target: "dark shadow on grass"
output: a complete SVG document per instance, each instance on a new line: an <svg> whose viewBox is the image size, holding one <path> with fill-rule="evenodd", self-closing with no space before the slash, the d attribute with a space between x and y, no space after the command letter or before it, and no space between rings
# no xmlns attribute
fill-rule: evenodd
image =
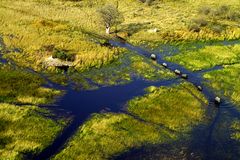
<svg viewBox="0 0 240 160"><path fill-rule="evenodd" d="M121 32L127 32L129 35L130 36L142 30L147 29L148 29L150 24L149 22L145 22L143 23L131 23L126 25L122 25L122 28L118 31Z"/></svg>

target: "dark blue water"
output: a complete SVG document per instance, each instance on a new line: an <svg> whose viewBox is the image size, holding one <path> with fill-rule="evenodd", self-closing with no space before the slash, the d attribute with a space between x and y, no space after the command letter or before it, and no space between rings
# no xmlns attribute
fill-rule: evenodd
<svg viewBox="0 0 240 160"><path fill-rule="evenodd" d="M168 65L167 69L173 72L174 72L175 69L182 71L180 72L188 75L188 77L187 81L195 85L196 86L205 86L204 84L204 80L201 75L196 72L197 73L188 70L182 66L178 64L170 62L167 61L162 59L162 57L158 55L156 62L160 64L165 63L169 64ZM151 53L139 47L135 46L132 45L127 43L110 40L110 43L114 46L123 47L135 52L143 56L150 58ZM204 87L203 91L204 95L208 98L210 102L213 101L213 100L216 96L214 92L206 87Z"/></svg>
<svg viewBox="0 0 240 160"><path fill-rule="evenodd" d="M76 131L81 125L85 121L94 113L98 113L103 111L114 112L124 112L123 107L126 103L126 102L134 97L139 96L145 94L144 89L152 85L157 86L167 86L178 83L180 79L175 79L155 82L151 82L139 79L135 79L134 81L128 84L116 86L107 87L103 87L97 90L77 91L74 90L70 87L66 89L66 93L56 104L56 109L60 108L66 111L72 113L70 114L74 116L73 120L68 127L64 129L64 130L54 141L51 145L33 159L40 160L47 159L59 152L68 140Z"/></svg>
<svg viewBox="0 0 240 160"><path fill-rule="evenodd" d="M131 83L117 86L101 87L97 90L76 91L69 86L65 87L52 83L47 77L36 72L30 69L25 70L33 74L38 74L48 82L48 86L57 89L61 89L65 90L66 94L58 100L54 106L43 106L49 108L52 110L58 110L60 109L70 114L73 118L71 122L53 142L53 143L38 155L27 155L26 159L33 159L42 160L48 159L60 151L81 125L85 121L94 113L98 113L103 111L118 112L124 112L123 107L126 103L129 100L136 96L140 96L144 94L144 88L148 87L152 85L157 86L168 86L174 84L179 83L179 79L165 80L167 81L150 82L139 79L134 79ZM239 144L227 138L231 132L229 131L228 127L222 127L220 124L224 123L226 126L230 124L234 118L239 119L240 115L233 104L226 99L218 106L215 105L214 100L216 96L214 92L205 85L204 80L201 75L202 73L213 70L220 69L222 67L217 67L207 70L199 72L192 72L177 64L164 61L159 53L157 60L158 64L167 63L170 71L177 69L184 73L189 75L187 81L197 86L203 86L203 92L208 99L210 103L207 109L210 113L210 123L206 126L200 126L193 130L192 136L195 138L190 143L188 147L193 152L198 152L202 154L204 159L221 158L225 158L226 154L220 154L216 155L217 151L219 151L219 143L224 142L224 151L228 151L228 155L232 155L232 158L239 157L238 153L228 148L235 148L239 147ZM135 52L143 56L150 57L150 52L147 51L139 47L134 46L127 43L123 43L116 41L109 41L114 46L123 47ZM138 154L141 156L146 153L142 150L136 153L135 150L120 156L120 159L124 159L136 157L139 159ZM0 57L0 62L6 63L8 62ZM219 132L223 133L220 137L215 135Z"/></svg>
<svg viewBox="0 0 240 160"><path fill-rule="evenodd" d="M6 59L3 59L1 53L0 54L0 63L5 64L8 62Z"/></svg>
<svg viewBox="0 0 240 160"><path fill-rule="evenodd" d="M188 148L188 152L192 151L187 157L191 159L195 158L191 155L196 152L199 154L198 158L205 159L238 159L240 156L239 148L240 150L240 143L235 141L231 139L231 131L229 127L234 119L240 119L240 115L239 111L235 107L235 105L230 102L227 98L221 96L222 103L219 105L215 103L214 98L217 96L214 91L205 85L205 81L202 77L202 73L209 72L207 71L217 70L222 68L221 66L217 66L203 71L197 72L192 72L180 65L163 60L163 56L157 53L157 58L156 60L158 64L167 63L168 65L168 69L173 72L176 69L180 70L182 74L183 73L189 75L187 81L197 86L202 86L203 90L203 94L208 98L209 104L206 111L211 113L216 116L208 115L211 119L209 125L203 126L199 126L193 129L193 133L190 135L193 137L192 140L188 146L184 146ZM127 43L116 41L110 40L110 42L113 46L122 47L128 49L137 53L143 56L150 58L150 52L146 50L136 46ZM134 149L117 157L116 159L140 159L146 154L143 148L138 149ZM239 41L230 42L228 43L224 41L223 44L228 45L239 43ZM221 124L225 124L225 127L222 127ZM156 153L150 152L151 155ZM157 158L161 158L161 155ZM175 147L178 145L174 145ZM152 156L150 155L148 158Z"/></svg>
<svg viewBox="0 0 240 160"><path fill-rule="evenodd" d="M30 68L24 68L25 71L32 74L36 74L46 80L47 84L44 84L45 87L64 90L66 94L57 101L54 105L46 106L40 106L44 107L57 111L61 110L67 113L73 117L71 122L53 142L51 145L44 150L38 155L26 155L26 159L40 159L38 160L48 159L55 154L60 151L69 138L71 138L81 124L85 121L94 113L98 113L105 110L112 112L124 112L123 107L126 103L129 100L136 96L143 95L145 93L144 89L152 85L157 86L168 86L179 82L178 78L173 79L154 82L151 82L140 79L135 79L130 83L122 85L105 87L101 87L97 90L92 90L78 91L74 90L71 84L66 87L56 84L50 81L46 76L35 71ZM2 54L0 54L0 61L3 63L8 63L8 60L2 58ZM11 61L11 65L16 68L21 68L21 67ZM4 48L5 46L1 38L0 44Z"/></svg>

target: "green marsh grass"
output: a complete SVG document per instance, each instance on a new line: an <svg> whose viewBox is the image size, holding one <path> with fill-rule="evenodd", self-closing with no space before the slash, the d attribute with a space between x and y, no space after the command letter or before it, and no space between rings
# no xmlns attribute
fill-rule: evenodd
<svg viewBox="0 0 240 160"><path fill-rule="evenodd" d="M44 47L52 45L61 50L68 50L70 54L76 54L74 65L75 69L82 71L94 67L99 67L109 63L117 58L118 54L115 49L113 49L95 44L94 37L90 37L81 31L85 28L89 30L95 28L94 32L99 31L98 24L92 25L95 23L90 23L88 17L92 17L92 21L96 21L95 9L91 9L85 6L81 7L71 6L76 3L57 1L55 0L50 3L42 1L17 1L5 0L1 2L0 9L0 15L1 19L0 24L0 34L3 35L4 41L8 48L20 48L24 52L20 53L13 52L5 56L19 63L19 65L31 67L38 71L41 70L46 69L43 63L45 59L53 54L52 51L47 50L43 50Z"/></svg>
<svg viewBox="0 0 240 160"><path fill-rule="evenodd" d="M2 0L0 7L0 33L3 37L7 47L11 49L19 48L24 52L20 53L13 52L5 56L17 62L21 65L31 67L38 71L48 69L43 64L44 60L54 53L50 51L42 50L44 47L52 45L61 50L67 50L71 54L76 55L73 68L81 72L93 68L99 68L110 63L118 58L120 53L115 49L95 44L99 39L92 35L97 34L105 37L105 33L104 25L99 24L99 15L95 12L100 6L107 2L106 0L99 0L95 2L83 1L62 1L58 0L46 1L39 1L31 0L27 1L21 0L16 1L8 0ZM203 27L198 33L189 31L188 27L192 20L199 12L199 7L203 6L207 6L214 9L227 4L232 12L238 11L238 0L223 0L216 2L210 0L198 1L187 0L185 1L155 1L153 5L147 6L139 1L127 0L123 0L118 3L120 12L124 15L124 22L117 27L118 31L125 34L129 41L134 42L160 42L185 40L189 41L196 40L212 40L235 39L240 37L240 30L237 20L225 19L219 19L218 22L221 26L226 26L224 31L219 34L212 31L211 27ZM150 33L147 31L157 27L158 32L154 33Z"/></svg>
<svg viewBox="0 0 240 160"><path fill-rule="evenodd" d="M119 60L101 68L97 69L92 69L88 71L84 72L80 74L81 76L77 73L70 74L70 78L79 85L83 86L83 88L89 88L90 86L86 79L87 79L96 84L99 85L107 86L112 85L122 84L130 82L135 77L142 78L149 81L164 80L172 78L174 78L174 74L170 72L164 68L160 65L153 61L144 57L138 55L134 53L128 52L119 57Z"/></svg>
<svg viewBox="0 0 240 160"><path fill-rule="evenodd" d="M13 160L18 159L16 160L24 159L24 155L29 154L35 154L40 152L52 142L63 128L65 124L61 122L54 121L41 115L50 115L49 111L44 110L39 108L35 106L17 106L4 103L0 103L0 159L9 160Z"/></svg>
<svg viewBox="0 0 240 160"><path fill-rule="evenodd" d="M188 129L192 127L192 124L198 123L204 116L204 110L203 105L207 105L207 101L205 97L199 92L196 89L193 85L186 83L170 87L150 88L147 90L152 92L144 96L135 98L128 103L128 111L133 114L147 121L157 124L161 124L173 130L179 131L183 131ZM195 98L198 96L199 100Z"/></svg>
<svg viewBox="0 0 240 160"><path fill-rule="evenodd" d="M191 84L185 83L170 87L152 87L151 92L147 92L145 96L135 98L129 101L127 105L129 112L137 116L138 118L126 114L118 113L111 113L95 114L81 126L71 140L67 143L65 148L52 159L56 160L65 159L82 159L80 160L89 159L96 159L100 160L112 158L112 157L134 148L138 148L150 144L159 144L170 143L182 138L187 139L189 138L188 134L194 126L200 123L204 123L204 107L207 103L207 101L201 93L196 90ZM186 99L187 101L182 102L182 99ZM200 99L196 99L197 96ZM149 88L146 90L150 91ZM190 89L191 95L189 92Z"/></svg>
<svg viewBox="0 0 240 160"><path fill-rule="evenodd" d="M238 63L240 62L240 45L236 44L237 45L227 46L219 46L221 45L213 46L207 46L203 48L196 50L190 51L186 51L174 56L166 57L166 60L177 63L193 71L205 69L213 67L217 65L224 65Z"/></svg>
<svg viewBox="0 0 240 160"><path fill-rule="evenodd" d="M82 159L80 160L89 159L108 159L112 156L131 148L132 147L140 146L145 143L154 143L164 141L165 137L169 137L168 133L165 133L165 130L161 131L156 127L158 126L148 125L133 118L125 114L117 114L110 113L106 114L96 114L82 126L76 134L68 144L66 148L64 149L52 159L58 160L63 159Z"/></svg>
<svg viewBox="0 0 240 160"><path fill-rule="evenodd" d="M240 72L239 67L240 69L240 64L237 64L233 65L225 66L224 69L216 71L214 71L204 74L204 78L208 79L207 83L209 86L216 90L219 94L223 94L225 96L229 97L233 103L240 107L240 96L239 98L240 92L240 85L239 78Z"/></svg>
<svg viewBox="0 0 240 160"><path fill-rule="evenodd" d="M239 141L240 141L240 121L239 120L235 120L235 122L234 120L231 126L231 128L233 132L231 136L231 138L236 140Z"/></svg>
<svg viewBox="0 0 240 160"><path fill-rule="evenodd" d="M49 88L42 87L40 86L44 84L45 83L43 79L37 76L30 73L28 73L19 69L14 69L6 65L0 66L0 102L11 103L33 104L44 104L49 103L53 101L54 96L62 94L61 93L61 92L57 90Z"/></svg>
<svg viewBox="0 0 240 160"><path fill-rule="evenodd" d="M125 21L122 25L122 30L128 31L130 34L129 40L134 43L149 42L162 42L185 41L198 41L196 40L204 41L215 40L234 39L239 38L240 34L239 24L239 19L235 20L231 19L223 19L220 17L218 17L214 20L210 17L206 17L207 21L209 21L209 25L204 27L200 28L199 32L194 32L188 29L192 23L192 19L197 19L201 18L198 10L205 6L213 10L217 10L221 6L225 5L229 6L230 10L229 12L233 12L239 15L239 5L237 0L229 0L231 1L223 0L218 1L206 0L201 0L199 1L195 0L175 1L167 0L165 1L155 1L154 5L146 6L140 2L136 1L131 3L135 5L129 5L129 2L125 1L121 1L120 8L124 13ZM212 25L215 25L214 21L217 21L217 24L225 27L221 33L217 33L212 29ZM155 28L158 28L158 32L154 33L148 31Z"/></svg>

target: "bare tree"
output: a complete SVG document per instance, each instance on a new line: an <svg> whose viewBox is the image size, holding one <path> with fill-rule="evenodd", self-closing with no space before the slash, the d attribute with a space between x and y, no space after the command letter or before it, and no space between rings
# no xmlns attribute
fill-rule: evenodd
<svg viewBox="0 0 240 160"><path fill-rule="evenodd" d="M115 7L115 6L111 4L108 4L104 6L98 10L98 12L100 15L101 21L104 25L106 28L106 34L110 34L110 30L113 25L116 25L121 23L123 19L123 17L121 13L119 12L118 7Z"/></svg>

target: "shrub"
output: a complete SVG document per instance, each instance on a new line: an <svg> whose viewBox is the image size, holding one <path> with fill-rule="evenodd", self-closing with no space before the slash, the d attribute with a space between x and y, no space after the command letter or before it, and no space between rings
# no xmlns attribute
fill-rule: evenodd
<svg viewBox="0 0 240 160"><path fill-rule="evenodd" d="M97 12L98 12L101 23L106 27L106 33L109 34L110 34L110 27L112 27L112 26L120 24L123 20L123 16L118 9L119 8L111 4L108 4L104 6L97 10Z"/></svg>
<svg viewBox="0 0 240 160"><path fill-rule="evenodd" d="M216 9L211 12L211 16L214 18L218 18L216 17L220 18L224 18L223 19L225 18L227 13L227 12L231 9L227 6L224 5Z"/></svg>
<svg viewBox="0 0 240 160"><path fill-rule="evenodd" d="M239 14L235 11L230 10L229 6L226 6L224 5L220 7L216 10L212 12L211 16L215 18L216 17L217 17L221 19L227 19L233 21L238 19L239 18Z"/></svg>
<svg viewBox="0 0 240 160"><path fill-rule="evenodd" d="M202 18L197 18L199 19L193 19L193 22L197 25L201 27L207 26L208 25L208 21L206 21L206 20Z"/></svg>
<svg viewBox="0 0 240 160"><path fill-rule="evenodd" d="M229 12L226 17L228 19L232 21L234 21L240 18L240 14L236 12Z"/></svg>
<svg viewBox="0 0 240 160"><path fill-rule="evenodd" d="M221 6L220 6L218 10L220 14L225 14L230 10L229 6L223 5Z"/></svg>
<svg viewBox="0 0 240 160"><path fill-rule="evenodd" d="M212 31L219 34L223 31L223 27L219 25L213 25L211 28Z"/></svg>
<svg viewBox="0 0 240 160"><path fill-rule="evenodd" d="M41 48L43 51L52 52L54 50L55 46L56 45L46 45Z"/></svg>
<svg viewBox="0 0 240 160"><path fill-rule="evenodd" d="M211 8L204 6L200 8L199 9L199 13L202 14L207 15L211 12Z"/></svg>
<svg viewBox="0 0 240 160"><path fill-rule="evenodd" d="M199 26L195 24L193 24L189 26L189 30L195 32L200 32L200 30L201 30Z"/></svg>
<svg viewBox="0 0 240 160"><path fill-rule="evenodd" d="M53 58L57 58L65 61L74 61L75 59L75 55L70 53L66 53L66 51L55 49L55 51L54 51L52 56Z"/></svg>

